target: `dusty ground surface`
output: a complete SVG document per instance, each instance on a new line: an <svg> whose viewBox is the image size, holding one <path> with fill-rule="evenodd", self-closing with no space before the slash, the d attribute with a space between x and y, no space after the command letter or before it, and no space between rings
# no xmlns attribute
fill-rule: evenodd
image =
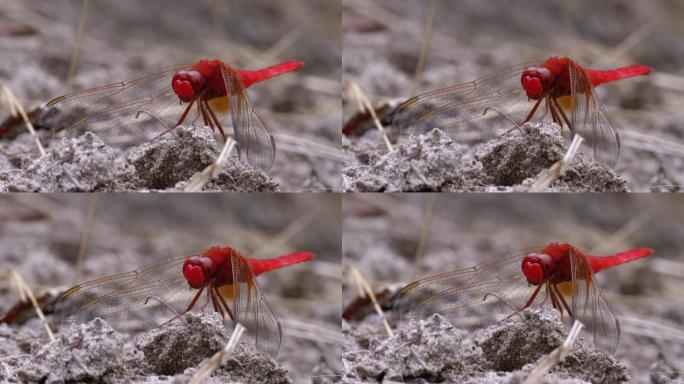
<svg viewBox="0 0 684 384"><path fill-rule="evenodd" d="M247 90L253 105L276 136L276 160L268 176L256 175L251 167L228 162L223 173L206 190L294 191L339 189L341 184L340 123L340 4L334 1L298 1L285 4L277 1L238 2L204 1L191 3L154 0L147 2L125 1L113 3L94 2L89 12L74 85L76 90L104 85L155 73L170 66L194 62L202 58L218 58L238 68L256 69L287 60L300 60L306 63L303 69L254 86ZM63 136L39 132L48 154L42 158L22 125L8 123L9 111L4 100L0 112L1 135L0 146L0 189L30 191L166 190L185 186L166 183L157 186L155 180L130 180L148 178L140 168L123 170L131 152L145 151L151 138L160 132L161 124L153 132L140 128L140 122L130 121L115 128L95 132L107 146L96 149L102 156L88 162L60 158L54 154L69 146L73 152L90 158L90 141L63 142ZM66 91L64 84L75 39L81 2L36 0L32 1L4 1L0 7L0 83L10 87L30 113ZM214 152L213 144L178 142L192 147L179 152L173 160L182 165L177 182L186 182L216 156L195 156L198 151ZM69 181L58 181L52 175L70 173ZM233 130L229 115L221 118L226 129ZM224 142L218 134L215 139L219 152ZM186 124L199 128L202 119Z"/></svg>
<svg viewBox="0 0 684 384"><path fill-rule="evenodd" d="M583 331L571 355L546 376L546 382L632 382L639 383L682 382L684 343L681 320L684 316L684 304L678 292L682 289L682 238L675 229L682 225L682 199L677 196L666 198L644 195L631 196L463 195L424 194L417 196L353 195L343 200L343 265L357 268L369 282L384 309L395 335L389 339L379 317L367 300L359 300L351 275L345 277L343 288L343 330L346 336L344 362L346 380L369 382L520 382L535 368L540 357L549 353L567 335L568 325L561 325L554 311L525 312L523 321L518 315L499 323L511 310L496 299L491 306L473 305L446 317L400 316L391 298L400 287L421 277L472 266L557 241L568 242L591 254L605 255L635 247L649 247L655 250L654 256L600 272L597 276L599 286L621 322L621 340L614 355L594 347L592 333ZM415 262L425 210L431 197L435 197L433 215L420 262ZM530 292L522 287L520 300L525 301Z"/></svg>
<svg viewBox="0 0 684 384"><path fill-rule="evenodd" d="M340 240L339 197L329 196L172 196L163 196L99 196L89 244L79 281L132 270L166 258L192 253L217 244L232 246L245 254L266 257L306 250L317 254L314 261L271 272L259 278L260 285L282 325L284 337L278 356L274 359L257 351L248 335L244 337L235 355L217 370L209 382L281 383L332 382L341 374L340 300ZM87 382L187 382L202 361L224 345L232 331L232 324L226 330L211 310L189 314L182 319L157 327L171 316L168 309L153 308L131 309L123 317L88 322L62 323L47 314L57 341L49 342L42 324L31 310L20 311L21 321L0 326L0 382L57 382L61 380ZM5 197L0 200L1 229L0 312L4 316L19 301L8 272L13 268L28 282L41 302L47 302L73 283L76 258L90 200L89 196L53 195L49 197ZM287 228L287 232L278 241L277 236Z"/></svg>
<svg viewBox="0 0 684 384"><path fill-rule="evenodd" d="M646 64L656 69L652 75L604 85L597 88L598 98L620 134L622 146L615 174L625 181L624 186L607 188L605 178L577 176L582 179L563 180L550 187L550 191L594 191L626 189L632 191L678 191L684 183L684 133L681 108L683 97L681 82L684 69L683 29L684 9L680 3L625 1L607 1L598 6L589 1L572 2L552 1L543 3L529 1L492 5L475 1L439 1L432 34L417 94L486 77L518 64L542 60L550 56L567 56L591 68L604 69L633 64ZM394 108L410 97L430 3L416 0L382 1L345 0L343 4L343 80L356 82L368 95L376 108L391 141L399 149L421 145L423 138L403 136L391 123ZM442 156L431 164L399 164L398 168L417 167L420 172L398 172L397 167L379 168L384 161L407 163L406 153L390 154L379 133L368 117L357 115L357 102L350 92L343 102L344 127L350 131L342 141L345 155L344 188L351 191L362 190L391 191L441 190L486 191L513 190L510 186L473 169L472 158L478 145L493 145L501 141L490 139L505 131L484 121L476 121L445 132L453 142L448 149L456 153ZM532 151L524 173L532 177L549 164ZM566 136L561 153L570 144ZM395 180L399 175L410 180ZM523 109L530 109L523 99ZM477 180L466 180L473 175ZM582 166L594 168L591 163Z"/></svg>

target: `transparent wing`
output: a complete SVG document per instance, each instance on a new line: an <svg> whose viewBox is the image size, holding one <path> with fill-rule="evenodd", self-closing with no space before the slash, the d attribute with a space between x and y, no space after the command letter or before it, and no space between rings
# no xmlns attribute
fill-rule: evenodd
<svg viewBox="0 0 684 384"><path fill-rule="evenodd" d="M232 117L235 137L240 154L246 158L248 163L265 171L269 171L272 166L275 156L276 145L274 137L271 131L264 123L250 102L239 76L235 71L226 65L222 65L221 68L227 91L230 96Z"/></svg>
<svg viewBox="0 0 684 384"><path fill-rule="evenodd" d="M607 350L612 353L616 350L620 336L620 327L618 318L604 297L597 283L589 262L584 255L571 254L572 288L572 306L573 318L581 321L592 335L596 346Z"/></svg>
<svg viewBox="0 0 684 384"><path fill-rule="evenodd" d="M410 317L423 317L438 313L448 316L462 316L467 308L474 305L483 306L505 306L504 300L508 301L517 309L523 309L532 292L521 270L522 254L516 254L488 262L472 267L431 276L412 283L401 289L396 298L395 307L399 312ZM484 297L488 293L496 294L499 298L489 297L483 302ZM512 309L506 307L508 313L512 313Z"/></svg>
<svg viewBox="0 0 684 384"><path fill-rule="evenodd" d="M148 76L75 92L53 99L42 108L36 120L37 126L65 132L68 136L74 136L89 130L94 132L110 143L126 142L143 137L149 138L163 131L166 127L155 118L160 119L170 126L174 125L184 108L170 86L174 72L189 67L185 65L178 65Z"/></svg>
<svg viewBox="0 0 684 384"><path fill-rule="evenodd" d="M586 141L587 146L592 149L595 159L612 167L616 165L620 150L620 142L618 133L598 101L595 94L589 78L585 71L572 62L570 66L570 78L572 102L571 122L574 132L582 136Z"/></svg>
<svg viewBox="0 0 684 384"><path fill-rule="evenodd" d="M132 271L105 277L74 286L62 294L54 304L55 313L63 320L69 322L86 322L98 317L105 319L120 331L136 331L159 325L173 318L175 314L162 303L165 303L179 313L183 312L197 291L188 286L182 274L182 265L187 256L181 256Z"/></svg>
<svg viewBox="0 0 684 384"><path fill-rule="evenodd" d="M490 76L467 83L451 86L422 94L414 97L401 104L393 114L393 126L400 128L402 135L407 135L413 133L424 133L434 128L444 129L456 134L460 133L466 123L476 119L481 119L485 120L488 133L493 133L504 127L510 128L510 123L501 114L490 111L483 117L483 113L487 107L492 107L509 116L518 123L522 123L530 108L530 103L520 83L520 75L527 66L539 64L535 62L517 65Z"/></svg>
<svg viewBox="0 0 684 384"><path fill-rule="evenodd" d="M274 357L278 354L282 338L282 331L280 323L275 316L270 306L266 300L246 259L237 253L231 256L233 271L234 293L234 312L237 322L243 325L254 338L257 349Z"/></svg>

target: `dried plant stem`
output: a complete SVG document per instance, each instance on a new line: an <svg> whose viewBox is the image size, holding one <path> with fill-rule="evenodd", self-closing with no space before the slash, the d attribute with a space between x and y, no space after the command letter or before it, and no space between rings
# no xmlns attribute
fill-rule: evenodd
<svg viewBox="0 0 684 384"><path fill-rule="evenodd" d="M410 97L415 96L420 82L422 78L422 71L429 47L430 39L431 41L433 27L437 4L437 0L430 0L428 15L425 28L424 37L421 47L418 61L416 65L414 80L412 85Z"/></svg>
<svg viewBox="0 0 684 384"><path fill-rule="evenodd" d="M354 81L350 81L349 85L354 94L358 104L359 104L361 110L365 109L371 116L374 123L376 127L381 134L385 144L389 152L393 152L393 147L384 129L377 116L376 112L372 106L368 98L361 88Z"/></svg>
<svg viewBox="0 0 684 384"><path fill-rule="evenodd" d="M567 169L570 165L574 157L579 150L580 146L584 139L579 134L575 134L566 154L563 158L552 165L540 178L536 180L530 188L528 192L540 192L550 185L551 182L557 177L564 174Z"/></svg>
<svg viewBox="0 0 684 384"><path fill-rule="evenodd" d="M191 379L189 384L198 384L203 383L205 379L209 377L220 365L224 363L232 356L233 352L244 332L245 328L237 322L229 341L224 348L215 353L212 357L207 360L201 365L199 367Z"/></svg>
<svg viewBox="0 0 684 384"><path fill-rule="evenodd" d="M95 208L96 208L98 199L98 194L91 194L91 200L88 212L85 226L82 234L77 257L76 262L76 266L72 285L75 285L79 282L82 271L83 261L85 257L85 254L88 248L93 221Z"/></svg>
<svg viewBox="0 0 684 384"><path fill-rule="evenodd" d="M359 288L360 291L365 292L363 296L368 296L373 304L377 314L379 315L382 320L383 324L388 335L391 337L393 336L393 332L371 288L369 284L358 269L350 265L349 270L352 275L352 279Z"/></svg>
<svg viewBox="0 0 684 384"><path fill-rule="evenodd" d="M8 87L3 85L2 88L5 95L13 109L16 109L19 113L24 121L27 129L33 138L36 145L42 157L46 154L43 146L38 137L33 126L28 117L22 105L12 92Z"/></svg>
<svg viewBox="0 0 684 384"><path fill-rule="evenodd" d="M50 341L54 341L55 339L53 334L36 299L31 289L21 276L15 271L17 270L11 269L11 274L13 278L22 291L27 295L33 306L38 316L43 323L47 333Z"/></svg>
<svg viewBox="0 0 684 384"><path fill-rule="evenodd" d="M236 143L230 136L225 143L219 156L213 163L209 165L198 175L189 182L185 189L185 192L199 192L212 178L217 176L220 172L223 164L234 149Z"/></svg>
<svg viewBox="0 0 684 384"><path fill-rule="evenodd" d="M416 280L419 273L422 262L422 258L430 231L436 198L436 194L433 193L428 195L427 204L425 209L418 242L415 253L413 271L411 281Z"/></svg>
<svg viewBox="0 0 684 384"><path fill-rule="evenodd" d="M565 341L559 346L552 351L540 361L538 365L530 374L524 382L526 384L539 383L543 375L547 372L557 363L564 359L570 351L575 341L584 325L576 319Z"/></svg>
<svg viewBox="0 0 684 384"><path fill-rule="evenodd" d="M71 90L73 83L78 62L83 39L85 25L90 5L90 0L83 0L81 10L76 38L76 42L70 59L68 72L65 82L66 91Z"/></svg>

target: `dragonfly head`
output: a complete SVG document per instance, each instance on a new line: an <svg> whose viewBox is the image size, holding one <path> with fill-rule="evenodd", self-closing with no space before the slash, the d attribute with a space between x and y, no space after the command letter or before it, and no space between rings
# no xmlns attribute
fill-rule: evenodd
<svg viewBox="0 0 684 384"><path fill-rule="evenodd" d="M201 73L195 70L181 70L174 74L172 81L172 88L174 92L182 102L189 102L199 94L204 86L206 79Z"/></svg>
<svg viewBox="0 0 684 384"><path fill-rule="evenodd" d="M522 72L521 79L521 83L528 97L534 100L538 100L544 96L551 88L555 79L555 75L549 68L532 66L527 68Z"/></svg>
<svg viewBox="0 0 684 384"><path fill-rule="evenodd" d="M204 256L191 256L183 263L183 274L191 288L197 289L207 284L215 274L217 267L215 263L211 258Z"/></svg>
<svg viewBox="0 0 684 384"><path fill-rule="evenodd" d="M529 284L534 285L540 285L551 276L555 268L555 260L547 254L541 253L529 253L523 258L522 265L522 270Z"/></svg>

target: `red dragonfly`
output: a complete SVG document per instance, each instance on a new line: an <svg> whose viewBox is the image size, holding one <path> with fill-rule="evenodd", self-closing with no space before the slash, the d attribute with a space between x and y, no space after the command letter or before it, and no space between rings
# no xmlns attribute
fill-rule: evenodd
<svg viewBox="0 0 684 384"><path fill-rule="evenodd" d="M280 347L282 336L281 326L266 300L255 278L262 273L310 260L315 256L308 252L300 252L265 260L244 257L237 251L228 247L213 246L201 254L172 259L125 273L109 276L74 286L62 294L55 303L55 312L68 321L84 322L99 317L115 323L123 328L136 322L136 309L157 310L166 304L179 314L165 321L171 321L196 308L202 294L206 291L206 300L200 308L204 309L210 302L215 311L242 325L253 335L258 349L275 357ZM148 313L141 315L142 322L155 318Z"/></svg>
<svg viewBox="0 0 684 384"><path fill-rule="evenodd" d="M53 99L43 107L36 122L37 126L79 134L85 128L98 132L109 131L110 135L123 138L156 131L160 126L165 128L164 133L174 129L185 121L193 107L197 105L196 113L193 122L201 116L204 123L219 131L225 140L227 136L217 113L231 112L234 134L240 153L250 164L268 171L272 165L275 155L275 141L272 132L259 116L246 94L246 89L254 84L282 74L300 69L304 64L298 61L288 61L258 70L247 70L235 69L220 61L203 59L191 65L179 65L148 76L75 92ZM134 121L135 130L126 125Z"/></svg>
<svg viewBox="0 0 684 384"><path fill-rule="evenodd" d="M437 313L448 315L459 315L469 306L482 305L486 294L492 293L509 302L519 310L534 306L537 301L541 307L548 301L562 314L567 313L571 319L580 319L593 335L595 345L614 352L618 345L620 333L619 320L599 289L595 276L599 271L652 255L653 250L646 248L637 248L607 256L594 256L585 254L570 244L564 243L552 243L539 250L506 257L464 269L431 276L409 284L400 290L397 297L397 310L419 317ZM545 292L542 299L539 294L543 288Z"/></svg>
<svg viewBox="0 0 684 384"><path fill-rule="evenodd" d="M470 82L431 91L407 100L398 107L393 116L393 125L400 128L405 135L414 132L424 133L434 128L457 129L466 123L483 117L487 107L493 107L500 111L500 115L491 114L493 128L498 128L500 123L511 124L501 118L508 115L521 125L531 120L543 101L553 121L562 127L567 126L572 133L581 135L593 151L595 159L611 166L615 165L619 156L620 142L618 133L598 101L593 89L602 84L627 78L651 74L653 68L643 65L635 65L609 70L596 70L585 68L568 57L552 57L543 62L523 64L509 68L495 75ZM526 106L533 102L531 109Z"/></svg>

